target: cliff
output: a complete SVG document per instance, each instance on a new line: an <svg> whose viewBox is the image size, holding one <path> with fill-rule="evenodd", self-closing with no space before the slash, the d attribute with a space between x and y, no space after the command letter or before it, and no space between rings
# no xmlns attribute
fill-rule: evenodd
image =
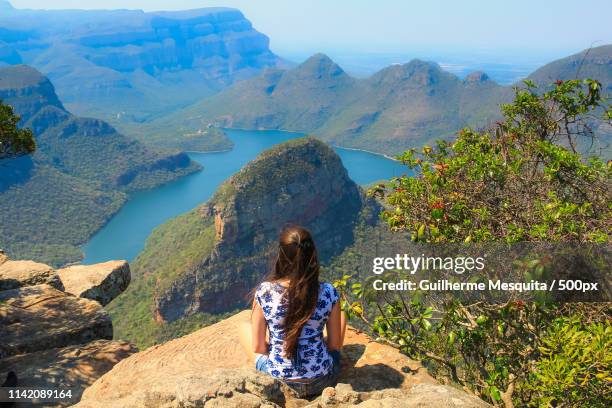
<svg viewBox="0 0 612 408"><path fill-rule="evenodd" d="M123 360L86 390L80 403L75 406L80 408L131 407L238 407L436 407L487 407L488 405L477 398L450 386L438 384L421 364L402 355L394 348L377 343L361 332L349 328L342 354L342 372L337 387L324 389L323 395L312 400L296 399L284 386L270 377L256 372L250 365L240 345L237 333L238 326L249 322L250 311L244 311L216 324L197 331L189 335L148 349Z"/></svg>
<svg viewBox="0 0 612 408"><path fill-rule="evenodd" d="M75 267L57 271L47 265L29 261L10 261L0 250L0 382L10 375L17 378L16 386L38 388L72 388L74 395L72 400L59 404L64 406L78 401L84 389L109 370L119 361L137 351L133 345L124 341L113 341L112 321L102 306L124 290L130 282L130 271L126 261L116 261L103 264Z"/></svg>
<svg viewBox="0 0 612 408"><path fill-rule="evenodd" d="M262 69L284 63L269 50L269 39L255 29L239 10L219 7L171 12L144 12L140 10L32 10L8 9L0 14L0 63L26 63L34 66L52 79L62 100L77 114L98 117L120 126L134 124L210 95L236 81L257 75ZM199 148L207 146L204 141Z"/></svg>
<svg viewBox="0 0 612 408"><path fill-rule="evenodd" d="M186 318L201 319L198 314L216 315L243 307L246 303L246 295L267 272L280 230L284 224L292 223L304 225L313 233L322 262L326 263L354 241L354 229L358 224L375 222L379 211L376 203L366 198L361 190L349 177L339 158L332 148L313 138L300 138L277 146L263 153L224 183L209 202L157 228L148 239L144 250L133 263L135 281L127 292L110 305L118 333L140 344L151 344L160 338L160 331L166 333ZM151 328L153 316L159 324Z"/></svg>
<svg viewBox="0 0 612 408"><path fill-rule="evenodd" d="M128 192L153 187L199 169L184 153L159 153L119 133L107 123L97 119L77 117L65 109L49 79L33 68L23 65L0 68L0 99L6 104L13 106L15 113L21 116L20 126L33 129L38 149L33 155L10 160L2 160L0 178L0 245L15 257L30 258L57 265L81 259L80 250L76 247L81 244L115 213L126 200Z"/></svg>

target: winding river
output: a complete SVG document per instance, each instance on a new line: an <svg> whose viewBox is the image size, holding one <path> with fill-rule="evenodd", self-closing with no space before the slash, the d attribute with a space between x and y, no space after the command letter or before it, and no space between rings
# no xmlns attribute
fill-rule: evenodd
<svg viewBox="0 0 612 408"><path fill-rule="evenodd" d="M111 259L120 259L133 260L143 248L146 240L154 228L168 220L187 211L208 200L222 182L238 171L261 152L279 143L301 136L302 134L278 131L257 131L227 130L228 136L235 142L234 149L224 152L202 153L189 153L190 157L204 167L202 171L150 190L134 193L118 213L82 247L85 254L84 264L102 262ZM399 163L376 154L360 151L335 148L351 178L359 184L366 184L406 173L407 169Z"/></svg>

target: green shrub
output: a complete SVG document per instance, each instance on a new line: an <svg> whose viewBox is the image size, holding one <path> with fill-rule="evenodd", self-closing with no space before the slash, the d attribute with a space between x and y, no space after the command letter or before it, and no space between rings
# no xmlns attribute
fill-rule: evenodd
<svg viewBox="0 0 612 408"><path fill-rule="evenodd" d="M537 406L563 406L608 407L612 406L612 347L612 326L609 321L605 322L595 322L584 324L578 316L555 319L540 342L540 356L535 365L535 370L531 380L526 387L533 392L532 405Z"/></svg>
<svg viewBox="0 0 612 408"><path fill-rule="evenodd" d="M576 148L582 138L592 137L590 129L597 114L609 123L612 117L611 110L598 82L591 80L558 81L550 91L542 93L528 80L525 87L515 89L515 102L501 107L504 118L490 131L462 130L454 142L438 141L436 148L426 147L419 154L414 148L399 157L417 176L395 178L389 184L376 186L371 192L385 200L386 208L381 215L392 231L409 233L416 243L556 242L609 244L612 229L611 164L598 157L583 158ZM462 302L450 295L433 297L426 293L416 293L407 299L399 290L392 293L373 293L364 282L352 282L348 275L335 282L342 290L345 309L358 318L381 340L394 345L413 358L424 360L434 375L460 383L491 403L508 407L544 404L575 406L584 401L598 405L608 396L600 387L609 389L610 343L610 305L552 304L514 300L504 303ZM567 319L579 309L595 325L578 330ZM541 273L539 260L535 259L523 264L525 273ZM575 334L560 348L551 343L553 336L563 337L565 330ZM598 354L586 356L583 346ZM558 378L563 383L555 383L551 378Z"/></svg>

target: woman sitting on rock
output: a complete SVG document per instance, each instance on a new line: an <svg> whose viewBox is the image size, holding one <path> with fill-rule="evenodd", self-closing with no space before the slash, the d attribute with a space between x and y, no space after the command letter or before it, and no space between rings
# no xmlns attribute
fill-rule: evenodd
<svg viewBox="0 0 612 408"><path fill-rule="evenodd" d="M346 327L346 320L341 308L337 291L330 283L319 282L319 264L315 244L310 233L305 228L297 227L286 227L280 234L278 255L273 269L266 280L257 287L254 298L250 334L248 328L241 330L241 343L253 357L256 369L266 373L284 382L300 397L319 394L325 387L335 386L340 370L340 350L343 344ZM327 331L327 336L322 335L325 327Z"/></svg>

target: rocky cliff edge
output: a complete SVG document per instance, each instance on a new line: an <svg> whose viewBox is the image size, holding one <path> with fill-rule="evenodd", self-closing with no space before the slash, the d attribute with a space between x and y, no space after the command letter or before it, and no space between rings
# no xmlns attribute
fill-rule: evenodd
<svg viewBox="0 0 612 408"><path fill-rule="evenodd" d="M119 361L138 351L132 344L122 341L113 341L113 329L110 317L102 307L125 289L130 281L130 266L124 261L115 261L94 265L81 265L59 270L55 270L47 265L31 261L11 261L0 250L0 383L16 374L18 387L28 387L40 389L57 388L72 389L73 399L60 404L48 404L52 406L65 405L78 401L84 389L109 370Z"/></svg>
<svg viewBox="0 0 612 408"><path fill-rule="evenodd" d="M178 339L148 349L123 360L86 390L77 408L134 407L352 407L487 407L486 403L458 389L437 383L420 363L410 359L391 347L377 343L357 330L349 329L343 351L343 370L337 387L325 389L321 396L313 400L295 399L285 387L269 376L258 373L251 367L240 345L237 334L239 325L248 323L250 312L244 311L225 320Z"/></svg>

